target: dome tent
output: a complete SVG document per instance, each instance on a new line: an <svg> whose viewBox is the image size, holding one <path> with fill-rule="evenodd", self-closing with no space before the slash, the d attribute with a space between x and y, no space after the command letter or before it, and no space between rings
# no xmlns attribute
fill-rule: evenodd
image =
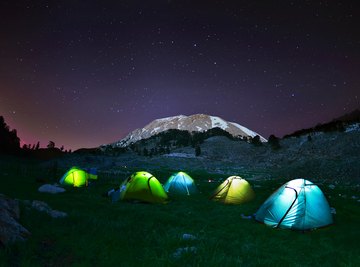
<svg viewBox="0 0 360 267"><path fill-rule="evenodd" d="M88 172L84 170L77 167L72 167L66 172L60 180L59 183L65 185L70 185L76 187L88 186L88 180L91 179L97 179L97 177L95 169L92 169L92 173L91 174Z"/></svg>
<svg viewBox="0 0 360 267"><path fill-rule="evenodd" d="M149 173L144 171L140 171L133 174L127 179L124 181L120 187L120 200L136 200L153 203L164 203L167 201L168 197L161 184L153 175Z"/></svg>
<svg viewBox="0 0 360 267"><path fill-rule="evenodd" d="M303 179L295 179L286 183L271 195L263 204L256 213L255 219L260 222L262 222L274 228L284 228L298 230L308 230L325 226L333 223L333 219L331 214L330 207L324 195L318 186L307 180Z"/></svg>
<svg viewBox="0 0 360 267"><path fill-rule="evenodd" d="M251 200L255 197L255 194L249 183L244 179L238 176L229 176L224 182L219 185L210 199L222 202L226 204L241 204L247 202Z"/></svg>
<svg viewBox="0 0 360 267"><path fill-rule="evenodd" d="M164 188L167 193L179 194L184 195L189 195L193 194L197 192L197 189L193 179L187 174L184 172L179 172L170 176L166 183L165 182Z"/></svg>

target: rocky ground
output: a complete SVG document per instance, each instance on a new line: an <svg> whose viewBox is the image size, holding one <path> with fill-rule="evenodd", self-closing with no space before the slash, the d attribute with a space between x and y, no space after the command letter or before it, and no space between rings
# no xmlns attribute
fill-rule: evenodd
<svg viewBox="0 0 360 267"><path fill-rule="evenodd" d="M310 136L293 137L280 140L280 149L273 149L268 143L258 146L241 141L234 141L222 136L211 137L201 144L201 155L196 158L194 148L189 146L175 149L168 154L154 156L150 157L140 156L130 151L116 156L74 155L55 161L59 168L68 168L74 165L96 167L103 172L125 172L136 169L147 170L161 169L166 170L174 170L201 171L229 175L235 174L240 175L249 175L254 179L264 179L272 177L280 177L297 178L301 177L333 181L360 182L360 132L358 128L347 132L317 133ZM49 165L54 164L53 161L45 163Z"/></svg>

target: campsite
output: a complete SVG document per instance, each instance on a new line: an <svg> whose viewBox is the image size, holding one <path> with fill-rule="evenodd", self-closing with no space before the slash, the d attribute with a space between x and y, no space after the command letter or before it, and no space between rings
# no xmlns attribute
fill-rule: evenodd
<svg viewBox="0 0 360 267"><path fill-rule="evenodd" d="M360 67L359 1L185 1L181 0L38 1L0 1L0 267L288 267L360 267Z"/></svg>
<svg viewBox="0 0 360 267"><path fill-rule="evenodd" d="M291 266L318 265L325 266L356 266L360 261L358 241L360 212L359 205L359 186L347 183L339 183L329 187L328 183L315 179L334 211L334 223L323 228L304 231L272 228L246 217L255 213L266 199L288 180L281 177L258 178L261 173L246 171L246 179L254 190L256 195L255 199L240 205L229 205L209 199L220 184L226 179L228 175L204 172L200 170L185 172L195 181L198 192L190 195L170 197L166 204L122 201L112 202L110 198L104 197L103 193L119 185L139 168L117 168L117 172L105 171L98 171L98 179L83 187L65 186L66 192L58 194L38 193L39 186L45 182L56 183L68 169L57 168L54 172L54 165L32 160L24 160L20 162L15 158L3 156L1 162L1 189L3 194L20 200L21 214L20 223L30 231L31 235L23 242L17 242L0 251L1 266L110 266L114 265L129 266L267 266L272 265ZM67 213L67 218L52 218L46 213L27 207L22 200L37 200L44 201L52 208ZM151 172L163 185L171 175L180 170L151 168L146 165Z"/></svg>

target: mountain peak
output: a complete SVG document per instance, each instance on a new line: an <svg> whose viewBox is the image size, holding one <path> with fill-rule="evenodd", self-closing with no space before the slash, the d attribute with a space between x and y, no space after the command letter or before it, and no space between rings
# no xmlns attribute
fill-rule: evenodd
<svg viewBox="0 0 360 267"><path fill-rule="evenodd" d="M114 146L125 147L140 140L148 138L152 136L171 129L185 130L191 132L203 132L216 127L220 128L228 132L235 137L241 136L252 137L259 135L262 142L266 142L266 139L261 136L255 132L239 124L232 122L228 122L221 118L220 117L203 114L196 114L188 116L184 115L180 115L169 117L157 119L153 121L148 124L143 128L134 130L121 140L112 144Z"/></svg>

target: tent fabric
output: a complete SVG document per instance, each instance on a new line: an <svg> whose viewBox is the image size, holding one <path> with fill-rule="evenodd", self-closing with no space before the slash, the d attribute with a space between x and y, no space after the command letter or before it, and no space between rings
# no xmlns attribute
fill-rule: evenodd
<svg viewBox="0 0 360 267"><path fill-rule="evenodd" d="M59 183L65 185L70 185L76 187L78 187L87 186L89 180L96 180L97 178L97 172L96 168L83 169L76 167L72 167L66 172L60 180Z"/></svg>
<svg viewBox="0 0 360 267"><path fill-rule="evenodd" d="M135 200L153 203L164 203L167 201L168 197L161 184L153 175L147 172L141 171L133 174L127 179L124 181L120 187L120 200Z"/></svg>
<svg viewBox="0 0 360 267"><path fill-rule="evenodd" d="M258 221L263 222L267 225L274 228L282 228L298 230L308 230L326 226L333 223L330 207L324 195L319 187L308 180L302 179L295 179L286 183L271 195L263 204L256 213L255 219Z"/></svg>
<svg viewBox="0 0 360 267"><path fill-rule="evenodd" d="M197 192L197 189L193 179L187 174L184 172L179 172L170 176L166 183L164 185L164 190L168 193L178 194L185 195L189 195L193 194Z"/></svg>
<svg viewBox="0 0 360 267"><path fill-rule="evenodd" d="M238 176L230 176L222 183L218 186L211 198L213 200L225 203L226 204L241 204L252 200L255 196L255 194L249 183L244 179Z"/></svg>

